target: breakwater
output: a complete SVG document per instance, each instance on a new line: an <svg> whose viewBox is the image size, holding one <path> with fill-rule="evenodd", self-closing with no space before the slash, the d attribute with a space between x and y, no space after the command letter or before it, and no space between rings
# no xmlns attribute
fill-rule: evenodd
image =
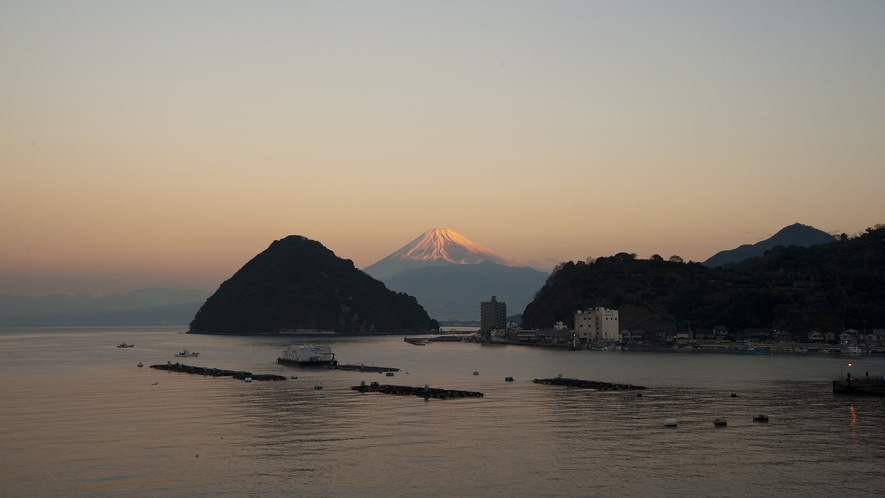
<svg viewBox="0 0 885 498"><path fill-rule="evenodd" d="M182 364L177 362L175 363L167 362L167 364L160 364L150 365L150 368L161 370L216 377L231 377L240 380L244 380L248 378L259 381L274 381L287 380L284 376L269 374L256 374L246 371L236 371L232 370L215 368L194 366Z"/></svg>
<svg viewBox="0 0 885 498"><path fill-rule="evenodd" d="M533 379L534 383L572 387L588 389L594 389L599 391L634 390L642 390L646 389L645 387L626 384L609 383L597 381L592 381L569 378L556 377L558 378L540 379Z"/></svg>
<svg viewBox="0 0 885 498"><path fill-rule="evenodd" d="M423 387L418 387L391 385L382 385L376 382L373 382L368 385L361 383L361 385L351 387L351 389L364 393L369 392L377 392L385 394L398 395L410 395L428 398L445 399L471 397L483 397L483 393L479 392L433 388L426 385Z"/></svg>
<svg viewBox="0 0 885 498"><path fill-rule="evenodd" d="M393 367L371 366L360 365L344 364L339 364L330 368L340 370L384 373L385 372L396 372L400 371L400 368Z"/></svg>
<svg viewBox="0 0 885 498"><path fill-rule="evenodd" d="M846 394L864 396L885 396L885 379L880 377L875 379L856 379L833 381L833 393L838 394Z"/></svg>

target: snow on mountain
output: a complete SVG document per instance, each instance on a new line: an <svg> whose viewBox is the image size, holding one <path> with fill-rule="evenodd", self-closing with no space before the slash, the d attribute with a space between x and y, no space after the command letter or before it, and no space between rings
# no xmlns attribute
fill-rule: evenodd
<svg viewBox="0 0 885 498"><path fill-rule="evenodd" d="M381 260L367 267L363 271L376 278L384 278L406 270L411 270L431 266L477 264L487 260L503 266L519 266L518 263L495 253L481 246L452 230L443 228L429 230L402 248Z"/></svg>

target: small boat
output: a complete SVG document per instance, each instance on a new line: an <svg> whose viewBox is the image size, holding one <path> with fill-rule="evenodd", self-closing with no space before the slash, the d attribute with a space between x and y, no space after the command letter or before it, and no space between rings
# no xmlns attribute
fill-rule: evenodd
<svg viewBox="0 0 885 498"><path fill-rule="evenodd" d="M137 367L143 367L143 365L140 361L137 365Z"/></svg>
<svg viewBox="0 0 885 498"><path fill-rule="evenodd" d="M253 382L251 377L246 377L245 379L244 377L244 382L249 383Z"/></svg>
<svg viewBox="0 0 885 498"><path fill-rule="evenodd" d="M474 371L473 374L474 375L479 375L479 372L478 371Z"/></svg>
<svg viewBox="0 0 885 498"><path fill-rule="evenodd" d="M507 376L506 378L505 376L505 381L508 382L513 382L514 380L515 379L511 376Z"/></svg>
<svg viewBox="0 0 885 498"><path fill-rule="evenodd" d="M727 420L724 418L717 418L713 420L713 425L719 427L723 426L727 426Z"/></svg>
<svg viewBox="0 0 885 498"><path fill-rule="evenodd" d="M394 372L386 372L386 376L391 377L395 376L394 375Z"/></svg>
<svg viewBox="0 0 885 498"><path fill-rule="evenodd" d="M317 382L314 387L314 389L318 390L323 389L323 384L319 382Z"/></svg>
<svg viewBox="0 0 885 498"><path fill-rule="evenodd" d="M297 375L293 375L292 374L291 379L298 379L298 376Z"/></svg>
<svg viewBox="0 0 885 498"><path fill-rule="evenodd" d="M675 418L666 418L664 422L663 423L663 427L677 427L677 419Z"/></svg>
<svg viewBox="0 0 885 498"><path fill-rule="evenodd" d="M134 344L128 344L124 342L118 345L117 344L117 348L130 348L134 347Z"/></svg>
<svg viewBox="0 0 885 498"><path fill-rule="evenodd" d="M178 353L175 354L176 357L196 357L201 353L197 352L192 352L186 349L185 348L182 352Z"/></svg>
<svg viewBox="0 0 885 498"><path fill-rule="evenodd" d="M770 419L769 418L767 414L754 414L753 417L753 421L760 422L766 422Z"/></svg>

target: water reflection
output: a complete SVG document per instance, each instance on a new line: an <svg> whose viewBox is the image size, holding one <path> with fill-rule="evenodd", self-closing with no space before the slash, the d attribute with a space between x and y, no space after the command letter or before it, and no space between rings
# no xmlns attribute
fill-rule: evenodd
<svg viewBox="0 0 885 498"><path fill-rule="evenodd" d="M853 404L849 405L850 421L850 428L851 438L855 446L858 444L857 431L857 416L855 408Z"/></svg>

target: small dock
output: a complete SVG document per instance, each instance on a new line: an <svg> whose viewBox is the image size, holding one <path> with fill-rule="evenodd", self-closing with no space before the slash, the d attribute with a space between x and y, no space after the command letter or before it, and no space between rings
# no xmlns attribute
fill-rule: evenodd
<svg viewBox="0 0 885 498"><path fill-rule="evenodd" d="M392 385L382 385L376 382L373 382L368 385L363 384L351 387L351 389L364 393L369 392L377 392L385 394L398 395L412 395L427 398L446 399L472 397L483 397L483 392L478 392L432 388L427 386L421 387L402 386Z"/></svg>
<svg viewBox="0 0 885 498"><path fill-rule="evenodd" d="M242 380L249 378L256 381L274 381L287 380L284 376L269 374L255 374L245 371L236 371L224 369L186 365L177 362L173 363L150 365L150 368L161 370L216 377L231 377L235 379Z"/></svg>
<svg viewBox="0 0 885 498"><path fill-rule="evenodd" d="M627 384L605 383L607 382L593 381L558 377L547 379L533 379L534 383L590 389L594 389L598 391L638 390L642 390L646 387Z"/></svg>
<svg viewBox="0 0 885 498"><path fill-rule="evenodd" d="M401 368L390 367L372 366L345 364L343 365L339 364L329 368L340 370L352 371L371 372L376 373L395 372L399 372Z"/></svg>
<svg viewBox="0 0 885 498"><path fill-rule="evenodd" d="M880 377L876 379L858 379L852 378L849 383L847 380L833 381L833 394L844 394L866 396L885 396L885 379Z"/></svg>

